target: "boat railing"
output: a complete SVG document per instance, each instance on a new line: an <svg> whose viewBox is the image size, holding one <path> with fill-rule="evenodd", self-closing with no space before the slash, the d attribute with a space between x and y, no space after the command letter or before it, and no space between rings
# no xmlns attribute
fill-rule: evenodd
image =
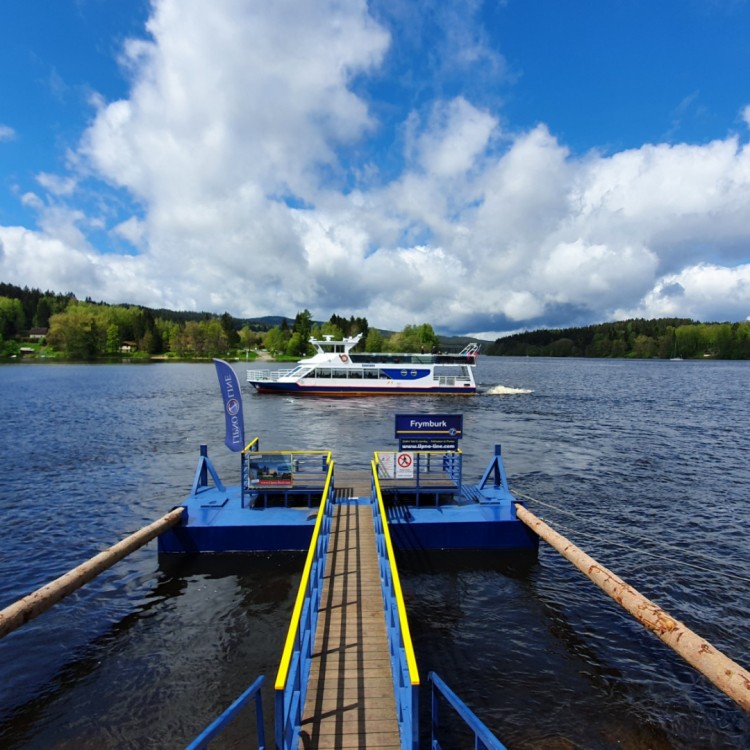
<svg viewBox="0 0 750 750"><path fill-rule="evenodd" d="M268 507L269 496L278 497L285 508L293 501L306 500L308 507L317 502L325 484L331 458L330 451L260 451L256 444L255 449L246 449L242 454L242 465L241 507Z"/></svg>
<svg viewBox="0 0 750 750"><path fill-rule="evenodd" d="M261 688L265 681L265 677L261 675L219 716L187 746L185 750L202 750L208 747L209 743L218 737L245 706L254 698L256 711L256 734L258 750L265 750L265 735Z"/></svg>
<svg viewBox="0 0 750 750"><path fill-rule="evenodd" d="M441 746L437 735L440 724L440 715L439 706L441 697L451 706L474 735L474 742L473 747L477 750L507 750L506 746L500 742L486 726L447 685L436 673L430 672L428 678L431 688L431 749L436 750L441 750ZM454 746L453 742L450 746Z"/></svg>
<svg viewBox="0 0 750 750"><path fill-rule="evenodd" d="M276 748L296 748L298 741L304 707L324 578L325 567L333 515L334 495L333 460L329 460L327 476L315 525L289 627L275 684L275 738Z"/></svg>
<svg viewBox="0 0 750 750"><path fill-rule="evenodd" d="M419 711L419 687L420 683L399 576L388 525L378 474L377 461L372 460L373 512L380 573L395 698L402 750L414 750L418 749L419 731L418 721Z"/></svg>
<svg viewBox="0 0 750 750"><path fill-rule="evenodd" d="M247 382L258 381L276 381L291 374L295 368L288 368L290 369L270 370L246 370L246 378Z"/></svg>
<svg viewBox="0 0 750 750"><path fill-rule="evenodd" d="M454 353L428 353L424 354L414 353L389 353L385 354L359 353L350 354L351 361L358 364L369 365L465 365L472 366L476 364L476 356L463 351Z"/></svg>
<svg viewBox="0 0 750 750"><path fill-rule="evenodd" d="M414 505L419 506L421 497L432 498L435 505L439 505L441 496L448 494L455 498L460 495L462 484L462 452L452 451L379 451L375 453L376 469L381 488L388 494L413 497Z"/></svg>

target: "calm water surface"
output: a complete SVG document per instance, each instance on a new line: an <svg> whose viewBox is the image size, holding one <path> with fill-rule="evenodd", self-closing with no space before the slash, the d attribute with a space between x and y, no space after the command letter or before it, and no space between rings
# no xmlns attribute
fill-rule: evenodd
<svg viewBox="0 0 750 750"><path fill-rule="evenodd" d="M750 640L750 363L575 360L482 358L476 375L486 392L473 398L298 399L245 393L245 428L267 448L324 448L333 450L338 466L365 467L375 449L393 449L396 412L464 413L465 481L476 481L500 442L513 489L531 497L529 508L747 669ZM180 748L260 674L273 681L302 566L302 556L255 556L177 565L159 563L154 541L0 643L0 748ZM404 560L403 581L422 680L436 670L512 750L587 748L750 748L750 720L746 714L622 610L544 543L537 564L524 570L477 558ZM4 452L0 494L0 607L4 607L162 515L189 493L200 443L206 443L224 481L237 483L240 460L223 447L223 416L215 371L210 364L43 365L19 363L0 367L0 430ZM240 748L245 727L242 722L214 747ZM272 713L272 693L264 691L265 712ZM244 364L235 366L244 382Z"/></svg>

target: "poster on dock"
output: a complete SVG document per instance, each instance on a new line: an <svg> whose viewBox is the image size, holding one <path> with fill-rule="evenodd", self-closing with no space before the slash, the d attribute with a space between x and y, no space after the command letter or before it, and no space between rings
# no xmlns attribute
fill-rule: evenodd
<svg viewBox="0 0 750 750"><path fill-rule="evenodd" d="M378 452L378 476L383 479L391 479L395 478L396 454L392 452Z"/></svg>
<svg viewBox="0 0 750 750"><path fill-rule="evenodd" d="M248 486L291 486L293 482L293 477L291 457L280 456L276 455L270 456L265 456L261 454L255 454L250 457L248 453Z"/></svg>

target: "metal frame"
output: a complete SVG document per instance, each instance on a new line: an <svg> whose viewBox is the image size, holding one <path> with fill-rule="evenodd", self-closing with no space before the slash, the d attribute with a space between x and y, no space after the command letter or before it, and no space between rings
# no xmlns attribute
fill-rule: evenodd
<svg viewBox="0 0 750 750"><path fill-rule="evenodd" d="M402 750L417 750L419 737L419 689L420 683L397 566L387 522L387 518L378 477L377 462L372 460L373 511L382 590L397 713Z"/></svg>
<svg viewBox="0 0 750 750"><path fill-rule="evenodd" d="M439 725L439 697L444 698L456 712L474 734L474 750L507 750L506 746L499 741L486 726L447 685L435 672L429 672L428 681L431 686L431 750L442 750L436 733Z"/></svg>
<svg viewBox="0 0 750 750"><path fill-rule="evenodd" d="M256 721L258 745L258 750L265 750L265 735L261 688L265 681L265 676L261 675L216 719L187 746L185 750L202 750L208 747L209 742L219 736L242 708L255 697L256 707Z"/></svg>
<svg viewBox="0 0 750 750"><path fill-rule="evenodd" d="M309 676L330 535L332 523L335 492L333 478L334 461L330 460L327 477L309 550L307 556L275 684L275 743L277 750L297 747Z"/></svg>

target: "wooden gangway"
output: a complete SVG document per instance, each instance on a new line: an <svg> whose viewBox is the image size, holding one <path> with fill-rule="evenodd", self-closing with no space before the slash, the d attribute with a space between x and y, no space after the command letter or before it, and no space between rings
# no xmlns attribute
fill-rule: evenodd
<svg viewBox="0 0 750 750"><path fill-rule="evenodd" d="M369 748L395 749L401 748L397 718L371 504L356 498L366 493L356 486L338 500L334 513L305 707L302 715L299 748Z"/></svg>

